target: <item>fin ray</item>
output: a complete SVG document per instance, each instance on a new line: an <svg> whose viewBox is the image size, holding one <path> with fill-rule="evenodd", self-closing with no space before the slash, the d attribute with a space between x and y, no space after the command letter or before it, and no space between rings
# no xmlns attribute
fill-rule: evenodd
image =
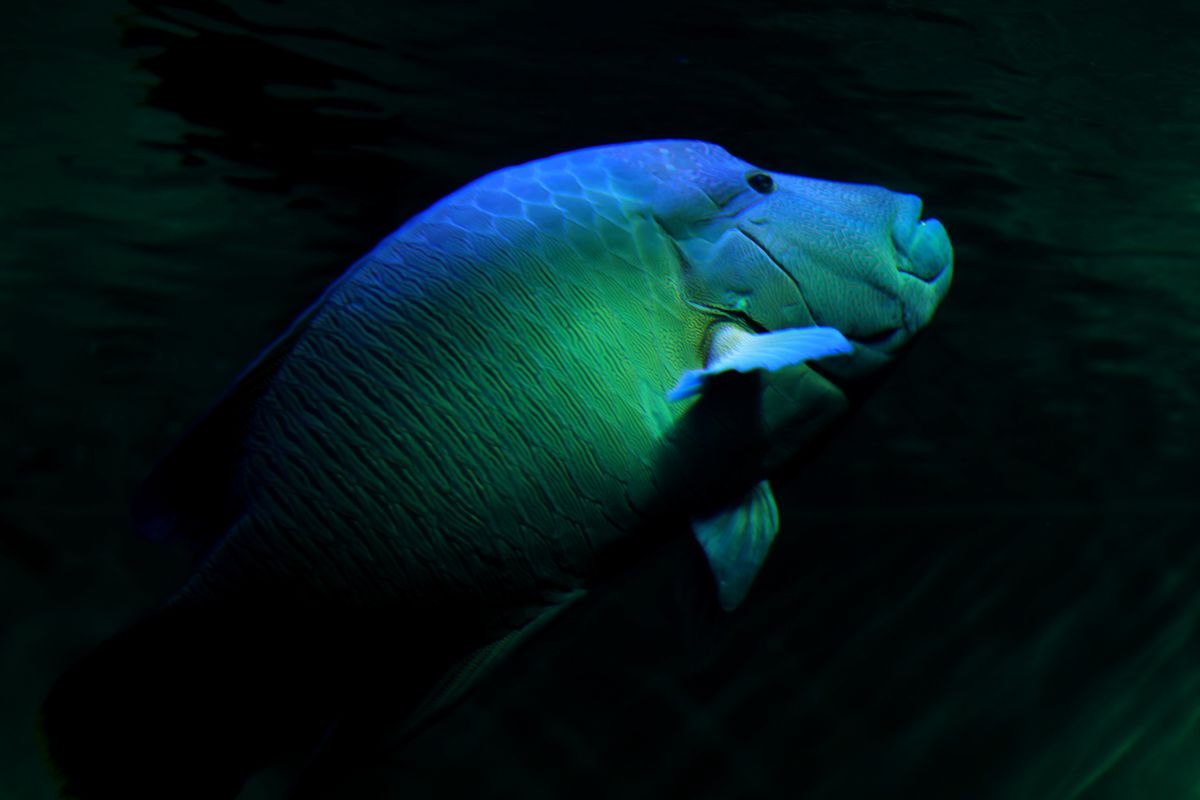
<svg viewBox="0 0 1200 800"><path fill-rule="evenodd" d="M762 564L778 530L778 510L768 482L764 480L755 485L738 504L705 518L692 520L694 535L704 551L716 581L718 599L724 611L732 611L744 600Z"/></svg>
<svg viewBox="0 0 1200 800"><path fill-rule="evenodd" d="M684 373L677 384L667 394L667 399L673 401L685 399L699 394L706 382L714 376L728 371L747 372L759 369L772 371L814 359L851 352L853 347L843 334L831 327L788 328L764 334L740 333L711 365L699 370L690 370Z"/></svg>

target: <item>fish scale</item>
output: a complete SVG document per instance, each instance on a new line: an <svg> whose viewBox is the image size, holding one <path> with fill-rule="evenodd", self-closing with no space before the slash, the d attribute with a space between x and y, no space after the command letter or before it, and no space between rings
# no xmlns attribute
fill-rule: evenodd
<svg viewBox="0 0 1200 800"><path fill-rule="evenodd" d="M57 683L43 707L48 751L80 797L231 797L250 770L288 749L321 748L318 762L352 760L357 729L407 736L454 701L514 647L643 544L689 526L710 564L716 598L728 610L742 603L781 523L768 480L772 469L797 455L849 405L838 381L857 379L885 364L930 317L950 284L951 250L943 228L919 221L920 202L912 196L765 172L706 142L666 141L623 144L564 154L486 175L406 222L354 265L268 349L159 465L138 494L134 516L148 536L192 536L204 554L188 582L156 615L105 645ZM174 687L205 688L204 703L188 703L182 719L163 720L163 703L190 696Z"/></svg>

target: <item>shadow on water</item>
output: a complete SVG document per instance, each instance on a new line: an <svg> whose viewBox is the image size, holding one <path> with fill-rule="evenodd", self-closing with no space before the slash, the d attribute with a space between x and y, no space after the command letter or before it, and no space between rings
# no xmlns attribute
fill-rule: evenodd
<svg viewBox="0 0 1200 800"><path fill-rule="evenodd" d="M685 136L719 141L734 152L787 169L877 182L898 173L938 187L963 208L995 208L1022 186L992 169L985 158L905 134L906 126L1019 123L1023 117L963 89L880 86L845 46L859 25L897 25L888 4L813 4L803 13L743 12L734 21L721 3L698 4L684 12L669 6L611 5L595 16L533 4L452 4L433 10L402 6L372 9L373 19L351 17L362 28L354 35L305 25L257 22L218 2L139 2L123 22L122 44L138 53L139 67L154 77L144 102L179 115L194 127L176 140L143 140L143 145L177 152L186 166L215 156L266 173L258 177L226 177L238 187L296 195L295 204L318 204L367 226L382 213L406 216L450 186L434 186L436 180L465 180L491 168L574 147L640 138ZM973 35L974 25L950 14L914 11L899 16L903 25L946 30L948 36ZM331 194L354 209L328 207Z"/></svg>
<svg viewBox="0 0 1200 800"><path fill-rule="evenodd" d="M366 73L303 53L306 42L321 41L370 59L383 46L325 29L257 24L217 2L186 4L137 2L137 11L123 19L122 45L142 53L138 65L156 79L146 90L145 103L179 115L192 127L177 140L142 139L142 146L178 153L182 166L199 166L212 156L265 174L224 176L233 187L292 196L291 207L321 210L346 219L358 220L370 231L386 226L399 188L410 184L420 170L384 150L399 140L431 145L433 141L404 123L404 116L388 112L378 102L352 97L345 87L382 91L398 106L400 89L382 83ZM274 40L285 39L292 47L283 46ZM339 208L337 200L351 205Z"/></svg>

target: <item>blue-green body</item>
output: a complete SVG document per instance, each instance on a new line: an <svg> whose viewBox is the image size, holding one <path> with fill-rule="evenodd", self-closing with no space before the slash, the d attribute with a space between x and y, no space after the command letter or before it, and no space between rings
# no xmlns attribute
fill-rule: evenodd
<svg viewBox="0 0 1200 800"><path fill-rule="evenodd" d="M459 693L486 663L590 583L613 548L652 535L664 519L690 520L712 564L722 604L733 608L744 596L778 526L768 475L845 409L836 380L875 370L927 322L951 281L951 253L941 224L919 222L920 201L880 189L766 173L705 142L663 140L576 151L494 173L463 188L406 223L357 263L255 364L157 470L139 499L139 524L153 536L183 532L209 547L191 580L167 605L171 612L261 604L278 607L428 618L450 634L439 651ZM445 705L437 696L420 701L419 715ZM814 370L806 361L839 353Z"/></svg>

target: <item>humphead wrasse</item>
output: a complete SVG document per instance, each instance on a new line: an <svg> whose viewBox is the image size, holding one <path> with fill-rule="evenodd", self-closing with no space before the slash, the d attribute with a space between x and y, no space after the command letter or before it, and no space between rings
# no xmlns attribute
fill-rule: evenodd
<svg viewBox="0 0 1200 800"><path fill-rule="evenodd" d="M768 479L848 408L844 386L884 366L930 319L951 283L952 250L944 228L910 195L765 171L699 141L647 141L570 152L486 175L412 218L357 262L237 379L221 400L157 466L135 501L136 524L150 537L185 536L203 552L189 581L151 617L109 640L60 678L42 708L44 743L69 795L81 797L232 797L255 769L289 752L311 750L360 721L413 730L457 697L533 630L658 533L691 528L711 567L716 600L728 610L742 602L780 524Z"/></svg>

